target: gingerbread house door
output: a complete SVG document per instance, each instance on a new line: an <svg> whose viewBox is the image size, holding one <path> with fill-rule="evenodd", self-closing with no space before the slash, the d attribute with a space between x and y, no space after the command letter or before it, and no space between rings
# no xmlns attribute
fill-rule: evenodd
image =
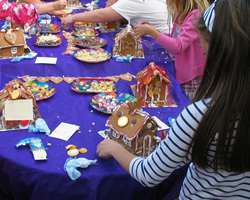
<svg viewBox="0 0 250 200"><path fill-rule="evenodd" d="M151 136L150 135L146 135L143 139L143 147L142 152L143 150L143 155L141 156L146 157L151 153L151 148L150 150L151 144Z"/></svg>
<svg viewBox="0 0 250 200"><path fill-rule="evenodd" d="M121 41L121 54L124 55L135 55L135 50L136 46L135 41L129 34L128 37L123 38Z"/></svg>

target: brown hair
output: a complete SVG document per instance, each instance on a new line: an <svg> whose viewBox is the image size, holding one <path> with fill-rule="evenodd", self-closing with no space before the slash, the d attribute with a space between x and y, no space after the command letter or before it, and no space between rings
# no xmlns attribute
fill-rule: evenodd
<svg viewBox="0 0 250 200"><path fill-rule="evenodd" d="M249 33L250 21L249 23L250 13L250 0L218 0L215 9L215 18L211 35L204 74L199 88L193 102L203 99L207 99L211 98L208 108L201 121L197 129L189 148L192 149L192 162L204 169L211 166L216 172L220 169L237 172L245 172L250 170L250 78ZM217 136L218 137L213 159L210 163L208 159L208 153L212 142Z"/></svg>

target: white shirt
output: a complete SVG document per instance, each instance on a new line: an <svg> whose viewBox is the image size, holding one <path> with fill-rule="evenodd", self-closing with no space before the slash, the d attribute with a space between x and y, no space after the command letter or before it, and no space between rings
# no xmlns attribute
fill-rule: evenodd
<svg viewBox="0 0 250 200"><path fill-rule="evenodd" d="M117 2L110 7L123 17L128 20L129 23L134 27L139 23L144 21L148 21L154 28L161 32L165 34L169 34L170 32L169 27L170 23L168 21L168 14L167 9L166 0L118 0L118 2Z"/></svg>
<svg viewBox="0 0 250 200"><path fill-rule="evenodd" d="M165 179L176 169L190 162L191 155L190 151L186 160L186 155L195 130L207 109L207 101L202 100L187 107L178 117L174 123L173 126L165 140L162 141L156 150L145 159L139 158L140 157L135 158L131 161L129 170L132 177L139 181L142 185L151 187L158 184ZM211 200L211 199L232 200L250 199L250 172L240 173L228 172L221 169L216 175L212 169L203 170L197 167L191 162L189 165L188 171L181 189L179 199L182 200L198 200L202 199ZM212 143L209 150L209 159L211 159L215 149L216 139Z"/></svg>

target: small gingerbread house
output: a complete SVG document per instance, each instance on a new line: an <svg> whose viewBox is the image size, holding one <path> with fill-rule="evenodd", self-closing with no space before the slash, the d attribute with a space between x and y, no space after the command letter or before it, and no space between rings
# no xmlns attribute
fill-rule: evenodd
<svg viewBox="0 0 250 200"><path fill-rule="evenodd" d="M72 9L76 8L80 6L79 0L67 0L67 8Z"/></svg>
<svg viewBox="0 0 250 200"><path fill-rule="evenodd" d="M19 56L23 56L24 54L24 47L26 43L25 40L23 32L19 30L13 30L9 29L8 31L0 31L0 58L9 58Z"/></svg>
<svg viewBox="0 0 250 200"><path fill-rule="evenodd" d="M142 97L142 102L141 106L146 107L163 107L167 106L171 107L176 106L176 104L172 97L170 93L170 90L172 86L172 84L168 75L162 67L158 66L153 62L151 64L142 71L138 72L137 76L136 77L136 85L132 86L132 89L136 98Z"/></svg>
<svg viewBox="0 0 250 200"><path fill-rule="evenodd" d="M133 58L144 58L144 52L142 47L141 40L137 40L134 34L134 31L132 27L128 24L126 28L123 29L123 30L116 34L114 47L113 48L113 56L122 56L127 57L129 56Z"/></svg>
<svg viewBox="0 0 250 200"><path fill-rule="evenodd" d="M120 103L106 123L106 126L110 127L110 138L115 141L116 141L122 145L129 151L137 156L146 157L155 150L158 144L157 137L157 131L159 127L152 117L147 113L141 110L140 109L141 100L140 99L133 103L131 102L127 104L123 103Z"/></svg>
<svg viewBox="0 0 250 200"><path fill-rule="evenodd" d="M26 88L20 80L15 79L6 84L6 85L4 89L0 91L0 130L10 130L14 129L27 128L27 125L32 124L34 124L35 120L41 116L38 110L38 107L34 96L32 92L27 88ZM28 120L6 121L5 118L5 102L11 100L21 100L24 99L32 99L33 105L33 116L34 120Z"/></svg>
<svg viewBox="0 0 250 200"><path fill-rule="evenodd" d="M118 32L118 30L120 26L120 22L118 21L114 22L107 22L101 23L99 24L101 32L105 33L106 32Z"/></svg>

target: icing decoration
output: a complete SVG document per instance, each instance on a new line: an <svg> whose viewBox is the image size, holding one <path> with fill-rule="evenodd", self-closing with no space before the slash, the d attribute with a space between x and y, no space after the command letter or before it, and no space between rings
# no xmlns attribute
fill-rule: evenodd
<svg viewBox="0 0 250 200"><path fill-rule="evenodd" d="M16 42L17 37L15 33L12 33L8 31L4 36L4 37L6 40L7 41L11 44L14 45Z"/></svg>

